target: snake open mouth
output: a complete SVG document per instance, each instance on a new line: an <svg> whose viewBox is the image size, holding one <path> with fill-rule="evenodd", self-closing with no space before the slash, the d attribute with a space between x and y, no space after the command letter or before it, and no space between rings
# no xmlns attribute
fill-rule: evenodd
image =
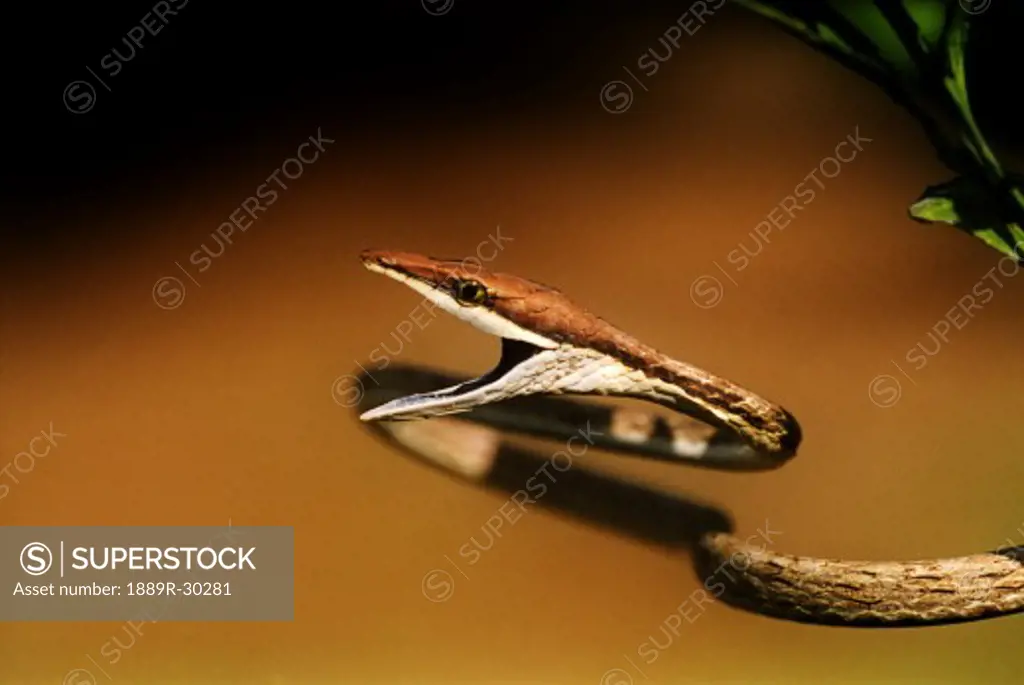
<svg viewBox="0 0 1024 685"><path fill-rule="evenodd" d="M475 406L501 399L501 388L508 386L513 376L526 375L528 362L544 350L532 344L509 338L501 338L501 355L498 363L491 370L476 378L456 385L434 391L409 395L398 398L362 413L359 418L364 421L391 420L416 420L469 411Z"/></svg>
<svg viewBox="0 0 1024 685"><path fill-rule="evenodd" d="M559 346L554 340L518 324L495 310L502 296L511 295L494 282L495 275L469 271L461 261L433 259L411 254L382 251L365 251L361 256L364 266L372 272L380 273L411 288L436 307L470 324L475 328L501 340L501 357L496 366L478 378L439 390L400 397L365 412L359 417L364 421L389 420L415 420L469 411L480 405L496 402L519 394L535 392L530 386L542 387L540 381L551 369L552 353Z"/></svg>

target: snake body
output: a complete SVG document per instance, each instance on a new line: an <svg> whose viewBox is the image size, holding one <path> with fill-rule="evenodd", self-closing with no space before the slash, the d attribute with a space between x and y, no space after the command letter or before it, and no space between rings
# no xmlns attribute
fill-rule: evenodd
<svg viewBox="0 0 1024 685"><path fill-rule="evenodd" d="M391 438L434 464L471 481L485 482L497 467L501 433L521 433L565 441L587 430L587 440L595 446L623 453L715 469L754 470L777 468L795 455L803 434L791 412L733 382L667 356L570 301L560 291L520 277L469 268L468 263L406 253L367 251L361 255L365 266L414 288L430 303L503 340L502 360L489 374L438 390L427 390L438 379L422 368L394 366L384 372L365 372L360 381L368 390L360 405L362 420L374 422ZM760 614L799 622L851 626L937 625L990 618L1024 611L1024 546L966 556L924 561L854 561L786 555L748 542L719 527L698 530L693 545L702 574L726 570L729 579L718 596L734 606ZM643 399L676 411L674 416L576 402L556 395L603 395Z"/></svg>

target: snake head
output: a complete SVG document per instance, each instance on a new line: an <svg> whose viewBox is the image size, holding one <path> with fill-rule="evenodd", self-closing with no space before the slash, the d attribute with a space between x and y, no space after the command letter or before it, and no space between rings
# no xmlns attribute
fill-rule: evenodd
<svg viewBox="0 0 1024 685"><path fill-rule="evenodd" d="M543 327L534 310L546 293L561 294L554 290L514 275L488 272L476 259L453 260L437 259L412 253L366 250L361 256L364 266L372 272L380 273L406 285L423 295L433 305L487 333L505 339L521 341L542 349L551 349L558 346L558 341Z"/></svg>
<svg viewBox="0 0 1024 685"><path fill-rule="evenodd" d="M539 381L550 368L550 360L539 356L540 351L558 349L559 342L538 329L535 321L529 321L529 307L547 292L558 292L517 276L487 272L476 259L455 260L434 258L411 253L366 249L360 257L367 270L385 275L409 287L424 296L425 301L489 334L502 339L502 354L498 364L488 373L474 380L441 390L402 397L361 414L361 420L414 420L467 411L478 405L497 401L516 394L527 394L521 380L529 378Z"/></svg>

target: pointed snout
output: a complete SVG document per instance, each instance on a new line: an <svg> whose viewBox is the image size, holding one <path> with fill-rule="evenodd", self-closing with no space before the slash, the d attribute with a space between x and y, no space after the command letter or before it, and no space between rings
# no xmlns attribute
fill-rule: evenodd
<svg viewBox="0 0 1024 685"><path fill-rule="evenodd" d="M387 250L377 249L364 249L360 254L360 259L365 266L373 265L384 266L395 266L399 261L395 258L399 253Z"/></svg>

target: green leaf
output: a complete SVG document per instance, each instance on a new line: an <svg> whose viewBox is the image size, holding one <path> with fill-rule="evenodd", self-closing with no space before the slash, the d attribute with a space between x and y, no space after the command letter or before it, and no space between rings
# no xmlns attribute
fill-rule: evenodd
<svg viewBox="0 0 1024 685"><path fill-rule="evenodd" d="M1003 218L999 211L999 204L992 196L992 188L973 178L958 177L948 182L927 188L921 197L909 207L910 218L920 222L948 224L970 233L991 247L1008 256L1019 258L1024 250L1024 231L1019 222ZM1013 186L1011 193L1024 200L1024 192L1020 191L1022 186ZM1015 175L1011 181L1024 184L1024 178Z"/></svg>
<svg viewBox="0 0 1024 685"><path fill-rule="evenodd" d="M932 0L903 0L903 5L905 10L917 27L919 45L923 51L930 54L940 47L941 40L946 22L947 9L944 3L936 2Z"/></svg>
<svg viewBox="0 0 1024 685"><path fill-rule="evenodd" d="M891 72L903 79L916 78L919 74L919 66L916 56L920 51L917 41L916 26L912 35L902 35L900 31L914 26L905 14L898 14L894 17L872 2L836 3L836 12L850 22L851 27L856 29L870 41L881 60ZM905 22L901 27L899 19Z"/></svg>
<svg viewBox="0 0 1024 685"><path fill-rule="evenodd" d="M929 188L922 196L910 206L909 211L911 218L924 222L933 223L943 223L955 226L961 225L961 216L953 198L932 194L933 190Z"/></svg>
<svg viewBox="0 0 1024 685"><path fill-rule="evenodd" d="M951 21L947 31L946 46L946 75L942 82L959 111L963 124L962 141L992 180L997 181L1003 177L1003 170L997 158L991 150L976 123L970 105L966 75L965 56L968 34L968 24L965 13L959 13Z"/></svg>

